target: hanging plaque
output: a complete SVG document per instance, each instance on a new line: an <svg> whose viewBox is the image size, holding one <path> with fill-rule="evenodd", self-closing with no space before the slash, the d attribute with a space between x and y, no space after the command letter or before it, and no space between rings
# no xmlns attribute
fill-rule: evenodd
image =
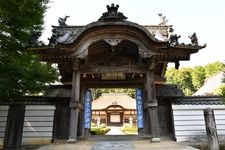
<svg viewBox="0 0 225 150"><path fill-rule="evenodd" d="M101 80L125 80L126 78L126 74L124 73L118 72L114 72L112 73L102 73L101 76Z"/></svg>

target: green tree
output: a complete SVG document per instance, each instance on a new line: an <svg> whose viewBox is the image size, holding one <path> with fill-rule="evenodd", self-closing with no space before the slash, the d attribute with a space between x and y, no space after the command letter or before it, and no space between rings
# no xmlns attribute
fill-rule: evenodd
<svg viewBox="0 0 225 150"><path fill-rule="evenodd" d="M215 61L217 62L207 64L205 67L205 77L207 78L212 76L218 73L219 72L223 71L225 68L225 64L221 63L223 62Z"/></svg>
<svg viewBox="0 0 225 150"><path fill-rule="evenodd" d="M223 70L224 74L222 82L224 83L221 88L222 90L221 89L221 94L223 97L225 101L225 69L224 72Z"/></svg>
<svg viewBox="0 0 225 150"><path fill-rule="evenodd" d="M221 62L217 61L216 62L208 64L205 67L205 71L206 77L210 77L222 71L224 72L225 70L225 64ZM213 94L218 95L222 95L225 99L225 85L223 84L214 91L213 90ZM222 82L225 83L225 75L224 78Z"/></svg>
<svg viewBox="0 0 225 150"><path fill-rule="evenodd" d="M58 78L56 69L52 68L50 64L40 62L37 57L27 52L25 48L33 46L37 46L42 43L38 39L41 34L44 14L47 8L48 0L1 0L0 3L0 94L1 100L6 100L10 98L16 98L21 97L25 95L29 95L36 94L43 91L43 90L49 83L53 82Z"/></svg>
<svg viewBox="0 0 225 150"><path fill-rule="evenodd" d="M175 77L177 73L179 71L174 68L171 68L167 69L165 76L166 78L166 83L171 84L177 84L177 80L176 82Z"/></svg>
<svg viewBox="0 0 225 150"><path fill-rule="evenodd" d="M179 89L180 88L183 91L185 95L191 95L196 91L192 83L192 80L191 75L192 69L190 68L182 68L178 70L177 70L173 68L167 70L165 75L167 83L172 84L177 84Z"/></svg>
<svg viewBox="0 0 225 150"><path fill-rule="evenodd" d="M201 66L195 66L192 70L191 74L192 82L193 85L195 89L198 89L203 86L203 85L205 81L205 77L206 79L205 74L205 68Z"/></svg>
<svg viewBox="0 0 225 150"><path fill-rule="evenodd" d="M225 99L225 84L223 84L216 89L215 90L214 92L213 90L213 94L218 95L220 95L224 97Z"/></svg>
<svg viewBox="0 0 225 150"><path fill-rule="evenodd" d="M183 90L185 95L192 95L195 91L194 87L193 87L191 75L192 69L190 68L182 68L179 70L178 71L176 78L178 84L178 88L179 87Z"/></svg>
<svg viewBox="0 0 225 150"><path fill-rule="evenodd" d="M108 93L122 93L127 95L133 98L135 97L135 89L129 88L94 88L96 89L92 89L93 95L93 99L96 99L100 97L101 96L103 95L101 94Z"/></svg>
<svg viewBox="0 0 225 150"><path fill-rule="evenodd" d="M218 61L216 62L207 64L205 67L200 66L196 66L192 68L182 68L178 70L171 68L167 70L165 75L166 79L166 82L170 84L177 84L180 89L183 90L184 94L187 95L191 95L201 87L202 87L204 83L206 78L210 77L224 70L225 68L225 64L222 63ZM220 93L222 92L224 88L222 87L216 91Z"/></svg>

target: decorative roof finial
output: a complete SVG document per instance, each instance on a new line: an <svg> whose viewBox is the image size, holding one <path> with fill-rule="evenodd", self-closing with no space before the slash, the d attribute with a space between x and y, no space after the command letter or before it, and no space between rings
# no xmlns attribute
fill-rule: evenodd
<svg viewBox="0 0 225 150"><path fill-rule="evenodd" d="M71 17L69 16L65 16L64 18L60 18L60 16L58 20L59 26L67 26L66 22L67 18Z"/></svg>
<svg viewBox="0 0 225 150"><path fill-rule="evenodd" d="M106 6L109 13L113 14L117 14L119 6L120 5L116 5L116 8L113 3L112 5L111 3L111 7L108 5Z"/></svg>
<svg viewBox="0 0 225 150"><path fill-rule="evenodd" d="M127 17L122 14L124 13L118 12L119 5L116 5L116 6L113 4L110 5L112 6L107 5L106 8L107 6L107 12L103 13L103 14L99 19L99 21L123 21L127 19Z"/></svg>
<svg viewBox="0 0 225 150"><path fill-rule="evenodd" d="M160 16L160 21L159 25L167 26L166 25L166 24L168 21L166 18L166 16L162 16L162 13L158 13L159 18Z"/></svg>
<svg viewBox="0 0 225 150"><path fill-rule="evenodd" d="M57 42L58 34L57 36L57 31L54 27L52 30L52 34L51 38L48 38L49 42L49 44L47 45L54 46L55 46Z"/></svg>
<svg viewBox="0 0 225 150"><path fill-rule="evenodd" d="M199 45L198 44L198 39L196 34L195 31L192 35L188 36L191 40L191 44L195 46Z"/></svg>
<svg viewBox="0 0 225 150"><path fill-rule="evenodd" d="M182 35L173 34L174 29L173 28L169 28L170 35L169 38L169 42L171 46L175 46L175 45L179 44L178 40L181 36Z"/></svg>

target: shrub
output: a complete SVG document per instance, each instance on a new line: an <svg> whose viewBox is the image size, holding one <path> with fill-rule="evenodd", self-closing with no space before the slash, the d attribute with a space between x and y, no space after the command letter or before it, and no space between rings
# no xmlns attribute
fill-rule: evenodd
<svg viewBox="0 0 225 150"><path fill-rule="evenodd" d="M110 129L110 128L105 127L101 128L103 127L98 128L94 127L92 128L91 129L91 135L104 135L111 130Z"/></svg>
<svg viewBox="0 0 225 150"><path fill-rule="evenodd" d="M137 134L138 130L136 126L131 127L126 124L121 128L121 131L125 133L126 134Z"/></svg>

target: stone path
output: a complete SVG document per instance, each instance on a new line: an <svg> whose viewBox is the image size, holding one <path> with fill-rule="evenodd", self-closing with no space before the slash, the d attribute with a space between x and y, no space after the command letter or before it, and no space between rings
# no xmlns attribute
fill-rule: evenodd
<svg viewBox="0 0 225 150"><path fill-rule="evenodd" d="M76 143L72 144L66 143L55 143L44 146L39 148L38 150L196 150L195 148L185 145L180 144L176 142L167 140L163 140L159 143L151 143L150 140L140 140L136 139L132 141L130 137L125 135L120 129L120 127L110 126L111 130L107 134L107 136L101 136L93 138L94 139L90 138L88 140L84 141L80 141ZM127 137L127 140L124 139L124 137Z"/></svg>
<svg viewBox="0 0 225 150"><path fill-rule="evenodd" d="M91 150L91 147L96 143L92 141L80 141L78 142L73 144L67 143L55 143L44 146L41 147L36 150Z"/></svg>
<svg viewBox="0 0 225 150"><path fill-rule="evenodd" d="M110 126L109 127L111 130L105 135L126 135L119 129L122 127Z"/></svg>
<svg viewBox="0 0 225 150"><path fill-rule="evenodd" d="M199 150L195 148L194 148L190 146L181 144L173 141L162 141L158 143L152 143L147 140L137 140L139 141L134 141L132 142L134 146L134 150Z"/></svg>
<svg viewBox="0 0 225 150"><path fill-rule="evenodd" d="M91 150L134 150L134 148L133 144L129 141L102 141L98 142L92 146Z"/></svg>
<svg viewBox="0 0 225 150"><path fill-rule="evenodd" d="M183 145L173 141L162 141L159 143L152 143L148 140L144 140L126 141L96 141L89 140L85 141L80 141L76 143L72 144L65 143L61 144L57 144L57 143L47 145L39 148L38 150L198 150L194 148L186 145Z"/></svg>

